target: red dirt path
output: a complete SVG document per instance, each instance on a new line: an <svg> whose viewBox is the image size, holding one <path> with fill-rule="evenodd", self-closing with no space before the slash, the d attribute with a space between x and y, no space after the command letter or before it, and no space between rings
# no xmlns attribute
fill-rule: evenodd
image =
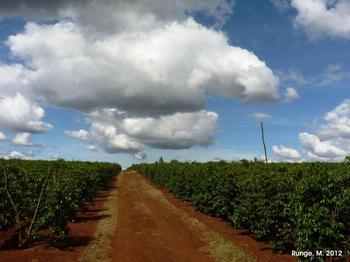
<svg viewBox="0 0 350 262"><path fill-rule="evenodd" d="M258 261L267 262L272 262L297 261L294 257L287 255L282 255L274 254L265 243L255 241L254 239L246 235L242 234L243 232L229 227L228 224L220 219L211 217L196 211L192 205L178 200L170 193L153 184L151 181L136 173L128 172L130 173L123 173L118 186L119 191L118 196L119 201L118 214L118 224L113 247L114 252L113 261L196 261L214 261L208 254L200 250L206 244L201 241L200 232L186 224L178 217L173 215L162 203L148 194L142 188L141 183L146 180L151 186L161 190L163 196L173 205L177 208L203 223L212 230L219 233L253 258Z"/></svg>
<svg viewBox="0 0 350 262"><path fill-rule="evenodd" d="M136 173L123 173L120 178L118 188L118 200L119 204L118 209L118 223L113 246L113 261L121 261L125 262L138 261L165 261L169 262L174 261L201 261L199 262L214 261L207 255L199 249L204 245L197 233L176 217L157 200L153 198L144 190L140 184L144 178Z"/></svg>
<svg viewBox="0 0 350 262"><path fill-rule="evenodd" d="M221 235L257 261L270 262L297 261L292 256L274 254L265 243L259 242L237 230L233 229L225 222L220 219L211 217L196 211L192 205L178 200L170 193L160 188L139 174L131 172L124 172L119 175L118 184L111 190L117 190L118 202L117 230L111 239L112 251L112 261L131 262L163 261L200 262L213 261L213 258L202 249L207 243L203 242L202 232L186 223L180 217L174 214L174 210L163 203L165 201L176 209L199 221L212 231ZM3 246L10 233L0 232L0 261L22 261L78 261L80 254L93 238L99 218L98 214L107 198L109 192L105 191L96 198L94 206L90 206L88 212L80 212L78 223L70 224L71 231L69 235L69 241L57 246L49 246L47 242L37 242L33 248L25 250L16 250ZM149 194L144 187L145 182L152 187L161 190L163 201Z"/></svg>
<svg viewBox="0 0 350 262"><path fill-rule="evenodd" d="M253 237L248 235L246 231L242 230L238 230L231 227L227 222L220 218L211 217L196 210L196 209L191 203L180 201L174 197L174 195L167 190L155 184L150 180L146 178L146 181L154 187L161 191L165 198L172 204L178 208L187 212L190 216L195 218L206 225L211 229L222 235L226 239L241 249L247 254L256 260L260 262L288 262L297 261L296 258L291 256L292 255L274 253L267 243L255 240Z"/></svg>

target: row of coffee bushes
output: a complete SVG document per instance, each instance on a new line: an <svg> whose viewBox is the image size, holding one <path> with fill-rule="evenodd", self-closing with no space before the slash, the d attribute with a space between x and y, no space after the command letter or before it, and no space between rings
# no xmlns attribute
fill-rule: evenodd
<svg viewBox="0 0 350 262"><path fill-rule="evenodd" d="M274 163L266 164L259 162L250 162L246 161L238 163L217 162L199 163L182 163L175 160L168 163L161 162L152 164L143 164L135 165L130 168L138 171L156 183L167 188L181 199L193 202L200 211L230 220L235 228L248 229L257 238L271 241L273 248L280 251L290 247L301 251L330 250L340 250L344 253L349 253L350 233L350 164L346 163Z"/></svg>
<svg viewBox="0 0 350 262"><path fill-rule="evenodd" d="M30 245L36 238L41 229L49 228L51 232L51 239L61 238L67 235L69 229L67 225L69 221L75 221L78 208L84 208L88 202L92 200L100 190L104 189L111 183L112 179L121 169L120 165L109 163L92 162L66 161L61 160L55 161L47 161L37 160L33 161L15 160L1 160L0 161L0 230L12 226L18 227L18 246L22 247Z"/></svg>

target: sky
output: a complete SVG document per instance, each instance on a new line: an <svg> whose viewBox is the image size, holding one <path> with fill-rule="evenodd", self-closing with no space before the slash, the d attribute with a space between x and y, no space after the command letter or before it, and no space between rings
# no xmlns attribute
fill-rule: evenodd
<svg viewBox="0 0 350 262"><path fill-rule="evenodd" d="M154 162L162 156L164 160L198 161L251 159L263 157L260 129L260 120L264 123L268 157L270 161L342 161L350 152L350 2L346 0L201 0L131 0L79 0L73 1L16 0L0 2L0 158L87 160L117 162L126 167L133 163Z"/></svg>

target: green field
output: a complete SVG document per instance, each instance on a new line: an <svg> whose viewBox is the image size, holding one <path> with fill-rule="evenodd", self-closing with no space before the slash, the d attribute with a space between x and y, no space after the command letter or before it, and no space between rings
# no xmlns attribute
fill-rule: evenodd
<svg viewBox="0 0 350 262"><path fill-rule="evenodd" d="M285 251L293 249L304 251L329 250L341 250L343 255L349 254L350 234L350 163L265 163L244 161L237 163L218 162L198 163L184 163L173 161L166 163L159 161L158 163L135 165L129 168L138 171L156 183L167 188L179 198L193 203L201 211L211 215L221 217L231 222L234 227L248 230L252 234L259 239L270 241L274 251Z"/></svg>

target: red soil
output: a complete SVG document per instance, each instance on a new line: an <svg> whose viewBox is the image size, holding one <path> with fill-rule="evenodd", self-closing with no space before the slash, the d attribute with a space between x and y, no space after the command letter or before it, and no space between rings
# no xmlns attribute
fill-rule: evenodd
<svg viewBox="0 0 350 262"><path fill-rule="evenodd" d="M160 201L152 197L143 190L139 183L145 180L152 186L160 190L165 198L173 205L187 214L203 223L214 232L219 233L257 261L270 262L297 261L293 256L274 254L266 243L258 242L251 237L246 235L243 231L233 229L225 222L220 219L211 217L196 211L192 205L178 200L170 193L154 184L149 180L136 173L124 173L120 180L118 197L119 201L118 214L119 214L117 232L115 236L113 249L114 251L113 261L214 261L211 257L201 249L205 244L201 239L201 233L182 221L178 216L174 216Z"/></svg>
<svg viewBox="0 0 350 262"><path fill-rule="evenodd" d="M111 190L117 190L118 204L117 231L111 238L112 252L112 261L130 262L165 261L198 262L213 261L212 257L202 249L207 243L203 242L203 233L183 221L180 216L174 215L174 209L169 208L164 202L148 193L143 185L145 181L152 187L159 189L166 200L178 210L199 221L212 231L219 234L257 261L268 262L296 261L296 258L289 255L281 255L273 253L267 243L257 241L243 231L234 229L221 219L208 216L199 212L189 203L183 202L177 199L169 192L155 185L150 181L137 173L125 172L119 175L118 184ZM98 221L101 219L98 215L109 193L105 190L95 199L94 205L90 205L88 211L80 211L78 222L70 224L71 229L68 240L53 246L44 241L37 242L33 248L22 250L15 250L7 241L13 233L11 229L6 232L0 232L0 261L66 261L71 262L79 260L80 253L88 246L94 235Z"/></svg>
<svg viewBox="0 0 350 262"><path fill-rule="evenodd" d="M36 242L32 248L21 250L16 249L15 241L11 241L11 238L15 232L14 228L0 232L0 262L8 262L45 261L60 262L65 261L70 262L74 262L78 261L80 252L86 247L93 238L94 232L95 234L97 224L100 218L98 214L101 210L103 205L106 200L109 193L108 191L104 191L99 193L94 202L88 205L88 209L83 211L79 211L76 223L69 223L70 231L67 240L52 245L47 241L44 240ZM114 190L114 186L108 190Z"/></svg>
<svg viewBox="0 0 350 262"><path fill-rule="evenodd" d="M228 222L225 221L220 218L211 217L196 210L196 209L192 204L188 202L180 201L174 197L174 195L165 189L158 186L148 179L146 179L149 184L156 188L160 190L165 198L172 204L178 208L182 210L187 212L190 216L195 218L206 225L210 229L220 234L226 239L232 242L236 246L238 247L251 257L258 261L265 262L283 262L296 261L296 258L286 254L282 255L273 252L268 243L257 241L243 230L238 230L231 227Z"/></svg>
<svg viewBox="0 0 350 262"><path fill-rule="evenodd" d="M154 199L142 188L140 184L144 178L136 173L123 173L119 179L118 191L118 199L119 203L118 210L118 223L113 246L113 261L121 261L125 262L138 261L165 261L169 262L174 261L204 261L213 261L208 255L199 250L204 245L197 233L172 214L168 209L164 207L158 199Z"/></svg>

